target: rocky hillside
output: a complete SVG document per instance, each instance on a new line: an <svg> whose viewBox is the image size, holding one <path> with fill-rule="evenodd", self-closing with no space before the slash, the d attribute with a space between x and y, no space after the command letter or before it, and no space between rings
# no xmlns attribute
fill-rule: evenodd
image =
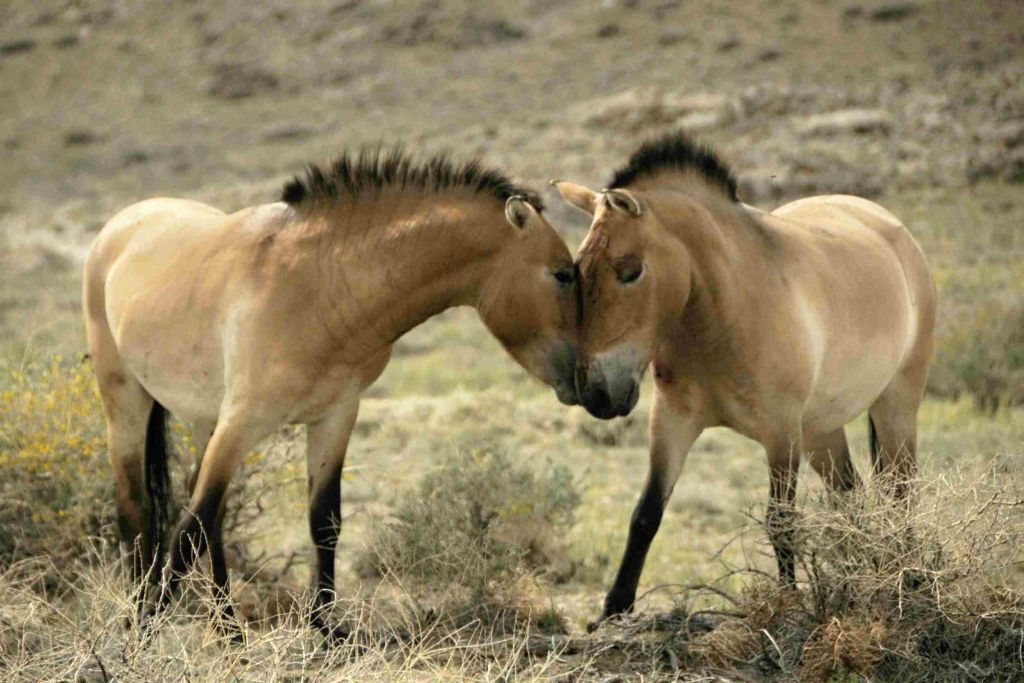
<svg viewBox="0 0 1024 683"><path fill-rule="evenodd" d="M151 194L224 195L227 189L255 183L253 191L221 198L228 204L272 198L275 183L309 159L321 158L345 146L403 139L420 146L483 154L535 182L566 174L597 183L639 138L662 128L680 125L718 144L744 175L744 195L752 202L822 190L870 194L919 185L963 185L988 176L1020 181L1024 173L1024 5L1004 2L795 2L746 3L703 0L605 0L599 3L553 3L529 0L466 4L441 0L322 0L298 5L280 0L254 4L12 0L0 10L0 140L6 161L0 168L0 208L6 215L84 198L108 208Z"/></svg>

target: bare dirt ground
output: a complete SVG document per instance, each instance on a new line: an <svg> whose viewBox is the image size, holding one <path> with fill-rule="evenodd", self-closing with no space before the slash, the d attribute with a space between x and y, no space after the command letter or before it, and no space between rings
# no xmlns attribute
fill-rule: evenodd
<svg viewBox="0 0 1024 683"><path fill-rule="evenodd" d="M82 257L96 231L119 207L153 195L196 197L228 210L275 200L283 182L308 162L363 145L405 143L413 149L482 156L548 193L549 217L575 248L587 224L545 187L549 178L569 178L598 187L642 138L679 126L715 145L740 174L743 201L767 208L804 194L838 192L874 197L905 219L933 262L943 298L933 392L922 413L922 467L925 477L978 476L997 459L1017 481L1024 470L1024 412L1019 406L983 417L960 392L952 357L1024 290L1024 4L1018 2L818 1L604 0L600 2L480 2L356 0L243 2L6 1L0 10L0 355L11 365L57 353L72 359L84 349L77 298ZM628 516L645 471L644 401L630 419L598 424L578 409L566 411L508 360L470 312L453 310L402 339L391 367L370 392L348 461L346 525L339 554L344 584L354 592L378 590L349 565L367 530L443 451L483 443L572 467L583 500L569 542L570 579L536 589L580 638L595 615L623 544ZM758 449L736 436L716 431L700 441L673 498L641 586L645 614L671 607L678 585L711 581L729 567L748 562L770 569L759 544L729 543L764 498L768 478ZM611 678L620 671L679 678L679 663L636 646L630 666L615 648L583 677ZM304 552L303 492L299 486L264 527L265 539ZM294 434L284 433L267 448L302 465ZM327 675L388 679L398 672L368 665ZM458 675L512 679L516 674L482 667ZM860 429L850 431L856 453L866 452ZM536 678L576 670L555 664ZM1009 565L1020 579L1019 555ZM739 577L723 585L739 591Z"/></svg>

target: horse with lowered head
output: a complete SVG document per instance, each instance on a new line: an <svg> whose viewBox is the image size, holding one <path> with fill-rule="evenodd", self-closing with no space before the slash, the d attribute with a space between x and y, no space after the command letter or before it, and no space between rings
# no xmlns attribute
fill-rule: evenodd
<svg viewBox="0 0 1024 683"><path fill-rule="evenodd" d="M767 213L738 202L734 175L712 151L676 133L642 144L601 193L571 182L554 181L563 198L594 217L577 255L583 301L580 345L575 380L580 401L591 414L606 419L630 413L638 400L640 379L648 367L654 368L654 394L650 420L650 464L647 482L634 513L620 570L604 604L604 617L631 609L645 558L690 447L705 428L724 425L764 445L771 473L767 523L783 582L796 580L790 519L801 457L805 458L831 488L845 490L858 485L843 426L867 410L874 470L891 474L895 495L903 496L916 469L916 422L932 351L937 294L921 248L898 219L877 204L854 196L832 195L801 199Z"/></svg>
<svg viewBox="0 0 1024 683"><path fill-rule="evenodd" d="M441 155L418 163L398 149L344 155L326 169L314 165L284 188L282 201L227 214L205 204L179 199L152 199L128 206L106 224L92 246L85 266L83 299L88 341L105 412L121 538L132 546L130 568L139 589L139 607L145 605L144 575L160 575L168 510L167 454L163 439L166 410L190 424L199 450L188 504L171 536L169 573L160 604L166 603L181 575L209 545L215 584L224 599L228 580L220 527L224 495L245 454L284 423L306 423L310 530L316 549L316 596L310 621L327 636L345 635L328 624L326 611L334 593L335 550L341 521L341 473L361 394L385 370L394 342L417 324L452 306L474 306L486 327L524 369L554 388L563 403L576 403L573 379L578 309L575 270L568 248L544 217L538 196L476 161L458 164Z"/></svg>

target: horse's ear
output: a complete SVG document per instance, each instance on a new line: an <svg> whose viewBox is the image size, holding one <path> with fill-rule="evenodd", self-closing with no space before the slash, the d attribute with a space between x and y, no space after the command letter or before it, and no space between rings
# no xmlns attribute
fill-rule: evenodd
<svg viewBox="0 0 1024 683"><path fill-rule="evenodd" d="M623 189L611 189L604 192L605 199L609 206L616 210L624 212L635 217L639 217L642 213L642 206L639 200L630 191Z"/></svg>
<svg viewBox="0 0 1024 683"><path fill-rule="evenodd" d="M506 200L505 211L506 218L510 224L517 228L523 228L531 215L536 211L531 204L520 195L513 195Z"/></svg>
<svg viewBox="0 0 1024 683"><path fill-rule="evenodd" d="M568 181L560 180L552 180L550 184L554 186L566 202L590 215L594 214L596 210L600 195L596 192L582 185Z"/></svg>

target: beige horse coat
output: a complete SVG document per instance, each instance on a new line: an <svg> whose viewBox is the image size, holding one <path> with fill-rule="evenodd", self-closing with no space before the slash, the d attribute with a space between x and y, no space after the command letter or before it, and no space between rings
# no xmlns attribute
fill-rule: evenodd
<svg viewBox="0 0 1024 683"><path fill-rule="evenodd" d="M556 183L564 198L594 216L590 231L578 253L583 299L583 315L576 381L581 404L602 419L627 414L636 403L640 379L648 366L655 368L655 391L651 420L651 463L648 484L635 513L623 566L605 604L605 615L631 608L646 552L691 445L706 427L727 426L765 446L771 472L769 518L783 579L794 580L793 558L784 527L785 510L795 494L796 472L802 454L832 487L849 488L856 483L843 426L866 410L872 423L872 453L877 470L893 473L898 494L914 474L917 410L925 389L936 311L936 291L921 249L897 218L873 202L850 196L833 195L802 199L767 214L737 202L732 173L709 151L678 134L644 144L601 194L570 182Z"/></svg>
<svg viewBox="0 0 1024 683"><path fill-rule="evenodd" d="M422 321L454 305L474 306L489 329L524 368L556 389L563 402L575 403L573 376L577 315L574 267L566 245L541 215L537 196L474 162L458 166L439 156L416 165L399 152L343 157L328 171L315 167L286 188L284 201L227 214L201 203L177 199L153 199L130 206L112 218L97 237L86 263L83 298L88 340L107 417L109 450L116 480L118 514L124 541L142 540L132 563L137 576L159 557L160 530L154 522L167 493L143 475L159 476L163 407L191 425L202 460L194 475L191 499L175 533L171 555L172 584L209 540L217 584L227 586L218 516L225 490L245 454L283 423L307 423L311 531L318 550L319 602L326 606L334 586L334 551L340 520L340 474L362 391L385 369L395 339Z"/></svg>

